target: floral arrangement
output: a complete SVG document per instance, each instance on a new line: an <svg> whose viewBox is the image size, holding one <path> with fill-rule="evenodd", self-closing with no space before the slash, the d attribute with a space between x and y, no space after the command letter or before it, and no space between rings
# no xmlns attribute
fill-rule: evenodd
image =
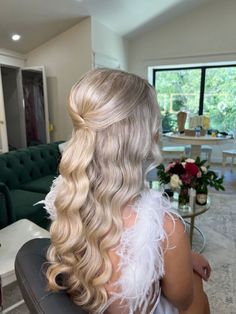
<svg viewBox="0 0 236 314"><path fill-rule="evenodd" d="M176 160L170 163L166 167L161 163L157 168L157 172L159 179L162 184L170 184L170 188L177 189L182 187L189 188L193 188L197 190L197 191L203 187L206 189L209 185L217 190L224 190L223 181L224 177L218 177L214 171L210 170L208 165L205 165L206 159L201 161L199 157L197 157L196 160L189 158L181 160Z"/></svg>

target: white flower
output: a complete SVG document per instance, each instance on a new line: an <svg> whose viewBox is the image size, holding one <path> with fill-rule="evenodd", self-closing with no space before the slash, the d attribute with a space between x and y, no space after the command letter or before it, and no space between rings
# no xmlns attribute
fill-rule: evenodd
<svg viewBox="0 0 236 314"><path fill-rule="evenodd" d="M189 158L185 160L185 162L190 163L195 163L195 160L190 158Z"/></svg>
<svg viewBox="0 0 236 314"><path fill-rule="evenodd" d="M181 163L184 168L185 168L186 162L183 162Z"/></svg>
<svg viewBox="0 0 236 314"><path fill-rule="evenodd" d="M172 188L176 188L180 186L182 183L182 182L179 177L178 175L174 174L171 176L170 185Z"/></svg>
<svg viewBox="0 0 236 314"><path fill-rule="evenodd" d="M203 173L207 173L207 168L205 166L201 166L201 169Z"/></svg>

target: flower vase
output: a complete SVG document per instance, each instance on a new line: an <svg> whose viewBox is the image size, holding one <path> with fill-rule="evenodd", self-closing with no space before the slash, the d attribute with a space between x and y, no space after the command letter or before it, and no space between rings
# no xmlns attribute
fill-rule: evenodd
<svg viewBox="0 0 236 314"><path fill-rule="evenodd" d="M189 205L189 198L188 187L184 186L181 186L179 193L178 202L178 207L181 212L188 212L190 208Z"/></svg>

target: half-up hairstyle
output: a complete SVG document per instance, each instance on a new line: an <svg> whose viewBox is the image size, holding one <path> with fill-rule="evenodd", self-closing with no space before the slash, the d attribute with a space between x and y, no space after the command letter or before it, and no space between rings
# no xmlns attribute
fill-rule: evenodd
<svg viewBox="0 0 236 314"><path fill-rule="evenodd" d="M109 297L104 287L111 277L112 271L112 265L107 252L119 243L123 228L122 217L122 209L130 202L136 199L145 187L145 179L146 173L160 162L160 155L157 143L157 137L160 116L154 89L144 80L137 76L117 70L103 69L96 69L87 73L71 90L68 107L74 128L71 138L61 159L60 168L61 179L58 184L56 198L54 204L56 208L56 218L51 227L51 245L48 251L48 259L50 263L47 273L49 289L54 290L66 289L75 302L91 313L102 313ZM63 273L63 286L58 285L57 278ZM145 165L144 160L148 160L148 169Z"/></svg>

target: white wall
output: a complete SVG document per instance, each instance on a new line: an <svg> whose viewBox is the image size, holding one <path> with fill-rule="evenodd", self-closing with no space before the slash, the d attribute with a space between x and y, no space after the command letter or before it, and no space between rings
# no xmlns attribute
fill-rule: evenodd
<svg viewBox="0 0 236 314"><path fill-rule="evenodd" d="M17 67L23 67L25 66L25 62L26 58L24 55L11 51L4 49L0 49L0 65L5 65Z"/></svg>
<svg viewBox="0 0 236 314"><path fill-rule="evenodd" d="M196 10L183 16L170 20L151 31L129 41L128 70L147 78L147 67L152 66L178 64L201 62L224 61L236 61L236 20L235 16L236 8L236 0L230 0L224 1L220 0L215 0Z"/></svg>
<svg viewBox="0 0 236 314"><path fill-rule="evenodd" d="M49 107L49 118L54 126L54 130L51 135L51 140L60 140L67 139L71 134L72 126L66 107L70 89L77 80L92 67L91 29L91 18L86 18L75 26L57 36L31 52L27 56L27 66L44 65L46 69Z"/></svg>
<svg viewBox="0 0 236 314"><path fill-rule="evenodd" d="M127 68L127 41L96 20L87 18L75 26L45 43L31 52L25 57L8 52L4 50L0 50L0 63L5 64L13 64L20 67L28 66L27 67L43 65L46 70L49 107L49 117L50 121L54 126L54 130L51 134L51 140L67 139L71 135L72 126L66 107L69 92L72 86L82 75L93 67L96 59L96 62L105 66L114 66L119 65L120 68L126 70Z"/></svg>
<svg viewBox="0 0 236 314"><path fill-rule="evenodd" d="M120 68L127 71L127 53L128 55L127 46L127 40L123 38L102 24L98 21L92 17L92 49L94 53L95 62L100 65L116 67L116 64L119 64Z"/></svg>

